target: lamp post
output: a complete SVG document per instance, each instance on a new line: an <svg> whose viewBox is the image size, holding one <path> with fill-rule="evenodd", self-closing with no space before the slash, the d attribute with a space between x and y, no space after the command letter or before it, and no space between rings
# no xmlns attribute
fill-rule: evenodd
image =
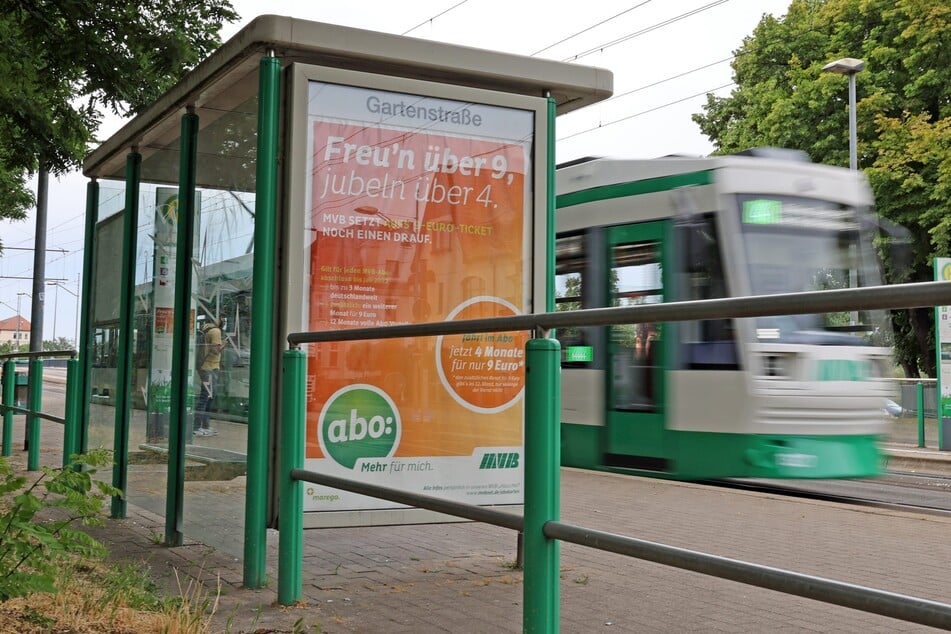
<svg viewBox="0 0 951 634"><path fill-rule="evenodd" d="M56 294L54 296L54 313L53 336L54 342L56 339L56 313L58 297L58 290L60 288L76 298L76 305L75 324L76 332L74 344L78 349L78 334L79 312L79 294L63 284L68 280L56 279L47 279L46 283L57 288ZM77 291L79 286L79 279L77 275Z"/></svg>
<svg viewBox="0 0 951 634"><path fill-rule="evenodd" d="M849 136L850 170L857 170L857 143L856 120L856 84L855 75L863 70L866 62L853 58L842 58L826 64L821 70L846 75L849 79Z"/></svg>
<svg viewBox="0 0 951 634"><path fill-rule="evenodd" d="M61 284L67 280L47 278L46 285L53 286L57 289L54 294L53 332L52 334L54 343L56 340L57 312L58 296L58 290L61 288L77 298L77 320L78 318L78 295L68 288Z"/></svg>

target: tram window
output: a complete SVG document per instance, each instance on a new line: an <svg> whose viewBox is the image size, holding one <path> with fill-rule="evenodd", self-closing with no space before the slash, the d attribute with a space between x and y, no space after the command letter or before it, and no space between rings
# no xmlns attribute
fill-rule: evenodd
<svg viewBox="0 0 951 634"><path fill-rule="evenodd" d="M611 328L613 383L613 405L616 410L654 410L658 407L659 395L655 390L656 378L660 371L660 328L655 324L618 324ZM612 249L612 266L609 277L611 305L618 307L664 302L662 279L661 246L658 242L650 241L615 245Z"/></svg>
<svg viewBox="0 0 951 634"><path fill-rule="evenodd" d="M681 222L678 228L682 233L683 252L687 255L681 265L685 282L682 286L683 300L701 300L728 297L721 255L719 239L713 214L702 214ZM738 365L733 321L729 319L683 322L679 328L686 366L691 369L736 369Z"/></svg>
<svg viewBox="0 0 951 634"><path fill-rule="evenodd" d="M578 310L583 307L582 296L583 275L586 261L584 245L582 234L558 238L556 244L555 311L569 311ZM556 336L561 344L563 362L567 365L583 364L591 361L592 348L585 329L577 327L556 328Z"/></svg>

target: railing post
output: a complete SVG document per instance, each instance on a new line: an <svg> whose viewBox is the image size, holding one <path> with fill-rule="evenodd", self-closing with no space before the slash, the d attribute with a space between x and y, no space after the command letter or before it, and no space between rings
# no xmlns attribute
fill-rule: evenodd
<svg viewBox="0 0 951 634"><path fill-rule="evenodd" d="M67 360L65 407L64 437L63 452L63 468L68 467L72 463L71 456L81 452L78 441L81 424L81 392L79 386L81 379L79 360L74 357Z"/></svg>
<svg viewBox="0 0 951 634"><path fill-rule="evenodd" d="M924 388L923 383L919 381L916 385L916 403L917 413L918 435L918 447L925 448L925 433L924 410Z"/></svg>
<svg viewBox="0 0 951 634"><path fill-rule="evenodd" d="M305 389L306 358L302 350L286 350L283 356L281 435L281 449L278 475L280 503L279 514L278 589L278 602L282 605L292 605L302 597L303 498L301 481L291 478L291 470L303 468L304 447Z"/></svg>
<svg viewBox="0 0 951 634"><path fill-rule="evenodd" d="M41 419L38 415L42 410L42 383L43 361L39 358L33 358L30 362L28 393L28 408L30 412L27 416L29 433L28 438L28 458L27 471L39 471L40 439L40 423Z"/></svg>
<svg viewBox="0 0 951 634"><path fill-rule="evenodd" d="M549 539L542 533L545 522L560 519L560 446L559 442L560 382L560 343L554 339L531 339L526 346L525 430L524 578L523 589L523 633L554 633L559 631L559 546L557 540Z"/></svg>
<svg viewBox="0 0 951 634"><path fill-rule="evenodd" d="M3 414L2 445L2 455L9 458L12 454L13 428L13 412L9 408L15 405L15 385L16 381L15 370L15 363L13 359L7 359L3 364L3 384L2 403L6 408Z"/></svg>

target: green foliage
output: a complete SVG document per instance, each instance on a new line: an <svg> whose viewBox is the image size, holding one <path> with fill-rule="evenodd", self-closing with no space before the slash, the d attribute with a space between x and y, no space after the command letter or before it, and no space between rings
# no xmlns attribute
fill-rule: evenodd
<svg viewBox="0 0 951 634"><path fill-rule="evenodd" d="M805 150L814 162L848 166L848 80L844 76L821 71L824 65L840 57L864 59L867 68L856 75L858 160L871 182L879 215L909 229L913 243L910 264L894 264L884 252L886 275L890 283L933 280L932 258L951 256L951 7L946 0L793 0L784 18L765 16L736 52L733 68L737 87L728 98L708 95L704 112L692 117L721 153L731 153L757 146L775 146ZM907 376L935 375L933 311L927 308L894 312L895 353Z"/></svg>
<svg viewBox="0 0 951 634"><path fill-rule="evenodd" d="M41 475L31 483L23 476L17 474L5 458L0 457L0 601L37 592L55 592L57 579L64 558L70 555L99 556L105 553L102 545L73 525L101 525L104 512L104 500L121 493L111 485L92 479L98 468L111 464L111 454L105 450L97 450L85 455L74 456L72 464L61 470L43 466ZM49 508L61 510L50 518L42 517L41 513Z"/></svg>
<svg viewBox="0 0 951 634"><path fill-rule="evenodd" d="M78 167L100 124L103 107L122 115L142 110L221 44L218 34L223 23L238 19L229 0L201 0L194 2L159 0L102 2L95 0L6 0L0 16L0 113L0 197L5 203L0 210L0 219L22 219L35 201L24 180L42 166L56 175Z"/></svg>
<svg viewBox="0 0 951 634"><path fill-rule="evenodd" d="M64 337L58 337L54 340L43 340L43 351L57 351L74 350L75 346L73 341Z"/></svg>

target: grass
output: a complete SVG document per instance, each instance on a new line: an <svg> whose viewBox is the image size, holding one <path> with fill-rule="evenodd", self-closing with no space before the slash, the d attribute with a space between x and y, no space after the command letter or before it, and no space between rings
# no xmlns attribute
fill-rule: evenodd
<svg viewBox="0 0 951 634"><path fill-rule="evenodd" d="M210 619L217 608L217 594L211 595L198 583L192 580L183 585L179 581L179 597L161 597L146 568L132 565L108 565L101 561L92 562L76 558L65 562L57 584L59 591L55 593L38 592L25 597L16 597L0 603L0 632L78 634L108 633L113 634L210 634Z"/></svg>

